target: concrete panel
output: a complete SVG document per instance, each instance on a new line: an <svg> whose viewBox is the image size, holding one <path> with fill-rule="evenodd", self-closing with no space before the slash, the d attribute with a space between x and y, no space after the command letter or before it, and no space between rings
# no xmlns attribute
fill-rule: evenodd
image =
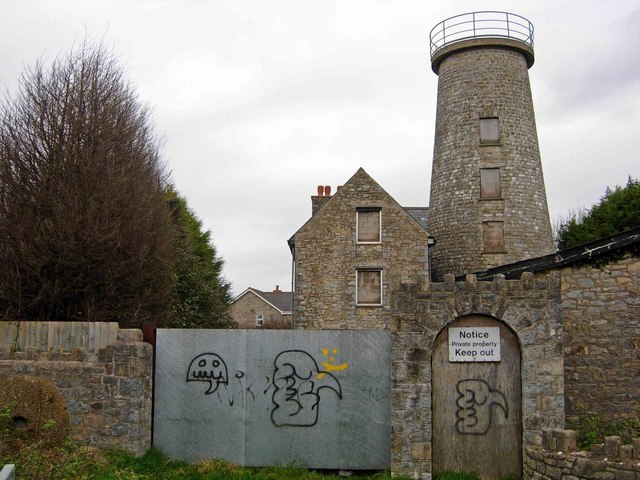
<svg viewBox="0 0 640 480"><path fill-rule="evenodd" d="M205 457L217 457L248 466L261 466L297 463L314 468L341 469L385 469L390 465L390 336L389 332L336 331L178 330L158 330L156 368L156 395L154 445L168 455L192 461Z"/></svg>

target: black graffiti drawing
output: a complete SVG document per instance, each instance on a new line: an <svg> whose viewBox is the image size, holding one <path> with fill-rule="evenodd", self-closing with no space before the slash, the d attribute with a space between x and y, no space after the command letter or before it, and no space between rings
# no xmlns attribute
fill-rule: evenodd
<svg viewBox="0 0 640 480"><path fill-rule="evenodd" d="M288 426L305 427L311 427L317 424L318 420L320 400L320 391L324 389L333 391L342 400L342 389L339 380L328 372L319 370L318 365L310 354L301 350L288 350L279 353L274 362L274 370L271 382L273 386L271 420L276 427Z"/></svg>
<svg viewBox="0 0 640 480"><path fill-rule="evenodd" d="M197 356L190 362L187 374L187 382L194 381L208 383L209 386L205 394L210 395L217 391L220 385L229 385L227 366L223 359L217 354L208 352Z"/></svg>
<svg viewBox="0 0 640 480"><path fill-rule="evenodd" d="M370 399L377 401L380 401L381 397L378 388L375 388L371 386L366 386L362 388L362 392Z"/></svg>
<svg viewBox="0 0 640 480"><path fill-rule="evenodd" d="M467 435L485 435L492 424L493 417L498 409L502 410L505 418L508 418L508 405L505 395L500 391L492 388L486 381L479 379L465 379L459 381L456 385L458 396L456 402L457 407L455 428L458 434Z"/></svg>
<svg viewBox="0 0 640 480"><path fill-rule="evenodd" d="M244 393L245 387L243 379L245 375L244 371L239 370L234 373L234 378L230 380L228 384L223 384L223 388L217 391L217 397L221 404L225 402L220 394L222 390L226 393L226 402L232 407L233 407L238 397L240 398L242 407L244 408L245 400Z"/></svg>

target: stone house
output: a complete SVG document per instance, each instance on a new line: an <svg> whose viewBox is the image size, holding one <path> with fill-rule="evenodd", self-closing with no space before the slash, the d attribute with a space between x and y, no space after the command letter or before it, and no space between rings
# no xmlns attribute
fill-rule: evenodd
<svg viewBox="0 0 640 480"><path fill-rule="evenodd" d="M249 287L232 301L231 312L233 320L238 323L239 328L246 329L260 328L271 329L284 329L291 328L291 305L292 296L290 292L280 290L278 284L273 292L268 292Z"/></svg>
<svg viewBox="0 0 640 480"><path fill-rule="evenodd" d="M294 266L294 328L357 329L388 329L391 315L395 309L394 295L401 285L428 276L430 238L425 228L426 209L404 209L378 184L361 167L332 197L328 188L319 187L318 196L312 197L312 216L288 241L292 253Z"/></svg>

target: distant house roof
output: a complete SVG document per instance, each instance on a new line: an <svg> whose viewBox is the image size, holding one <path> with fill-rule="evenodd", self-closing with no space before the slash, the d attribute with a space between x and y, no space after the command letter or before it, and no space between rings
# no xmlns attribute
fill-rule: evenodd
<svg viewBox="0 0 640 480"><path fill-rule="evenodd" d="M243 292L235 298L234 297L232 304L247 294L254 294L267 303L276 309L282 314L291 314L292 298L292 292L282 291L277 287L275 291L267 292L250 287Z"/></svg>
<svg viewBox="0 0 640 480"><path fill-rule="evenodd" d="M488 279L498 274L502 274L509 279L517 278L524 272L537 272L583 262L587 262L619 250L633 246L640 247L640 226L615 235L606 237L575 247L540 257L525 260L492 268L485 271L476 273L478 280ZM465 275L461 275L458 279L463 279Z"/></svg>
<svg viewBox="0 0 640 480"><path fill-rule="evenodd" d="M428 231L428 219L429 207L403 207L405 211L419 223L424 229Z"/></svg>

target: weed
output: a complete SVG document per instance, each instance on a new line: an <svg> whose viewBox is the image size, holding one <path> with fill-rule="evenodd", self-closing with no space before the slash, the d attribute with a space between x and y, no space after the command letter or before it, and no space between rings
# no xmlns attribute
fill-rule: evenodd
<svg viewBox="0 0 640 480"><path fill-rule="evenodd" d="M581 418L574 427L576 431L577 443L578 448L585 450L589 450L592 445L604 442L604 436L620 436L625 444L630 444L633 438L640 438L640 418L637 414L632 418L623 419L615 421L608 421L597 415L590 415Z"/></svg>

